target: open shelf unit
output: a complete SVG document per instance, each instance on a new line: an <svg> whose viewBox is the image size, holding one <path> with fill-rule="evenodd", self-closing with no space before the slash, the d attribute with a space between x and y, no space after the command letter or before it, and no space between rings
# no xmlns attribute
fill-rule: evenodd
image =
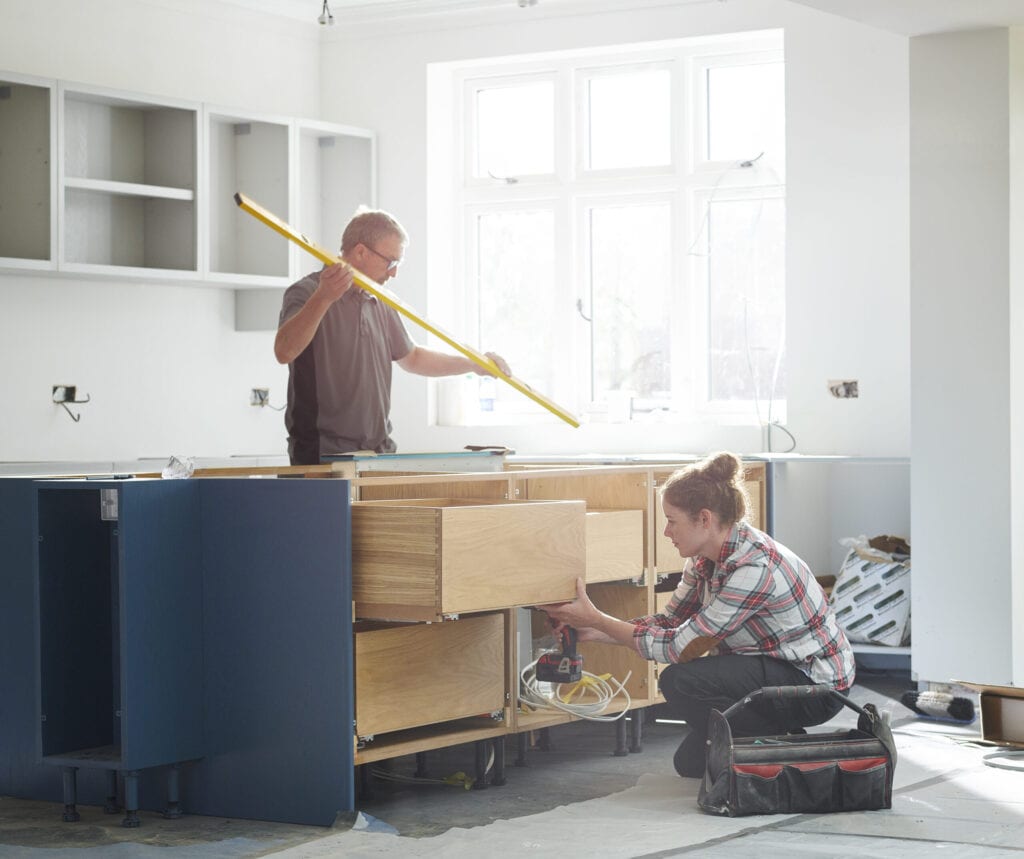
<svg viewBox="0 0 1024 859"><path fill-rule="evenodd" d="M65 271L105 275L115 269L174 278L198 274L197 170L199 146L199 105L176 101L134 98L107 90L61 85L58 127L60 206L60 268Z"/></svg>
<svg viewBox="0 0 1024 859"><path fill-rule="evenodd" d="M56 82L0 72L0 186L4 189L0 204L0 267L15 266L28 269L49 270L56 267L56 208L55 204L56 136Z"/></svg>
<svg viewBox="0 0 1024 859"><path fill-rule="evenodd" d="M324 246L338 248L341 231L358 205L376 206L376 148L374 132L355 127L109 89L0 71L0 271L49 271L81 277L126 278L148 282L182 282L238 289L240 329L275 327L280 294L251 295L260 290L281 289L318 265L311 257L236 207L234 193L241 191Z"/></svg>

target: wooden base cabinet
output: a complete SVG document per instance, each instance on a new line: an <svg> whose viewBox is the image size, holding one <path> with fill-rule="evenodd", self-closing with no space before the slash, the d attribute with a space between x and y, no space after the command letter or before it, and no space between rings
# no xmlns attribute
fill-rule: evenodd
<svg viewBox="0 0 1024 859"><path fill-rule="evenodd" d="M353 547L353 593L356 617L414 621L439 620L448 615L568 600L574 598L576 578L585 575L585 505L582 501L530 502L501 502L465 499L410 499L401 501L355 502L352 507Z"/></svg>
<svg viewBox="0 0 1024 859"><path fill-rule="evenodd" d="M505 614L488 613L437 623L421 623L401 625L357 625L355 636L355 716L357 737L364 740L377 735L477 716L492 717L497 724L504 720L507 697L505 677L506 651Z"/></svg>

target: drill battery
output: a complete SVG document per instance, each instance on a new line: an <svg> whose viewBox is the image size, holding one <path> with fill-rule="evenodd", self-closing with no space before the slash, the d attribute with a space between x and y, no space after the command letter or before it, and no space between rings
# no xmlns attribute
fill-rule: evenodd
<svg viewBox="0 0 1024 859"><path fill-rule="evenodd" d="M535 677L537 681L555 683L569 683L576 682L582 679L582 656L576 652L577 634L575 629L571 627L563 627L560 631L559 636L561 640L561 652L547 651L538 658L535 668Z"/></svg>

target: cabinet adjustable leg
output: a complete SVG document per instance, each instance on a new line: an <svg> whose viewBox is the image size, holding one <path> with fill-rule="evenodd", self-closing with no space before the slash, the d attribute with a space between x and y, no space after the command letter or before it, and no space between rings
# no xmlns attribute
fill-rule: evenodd
<svg viewBox="0 0 1024 859"><path fill-rule="evenodd" d="M122 827L129 828L138 828L141 822L138 816L138 771L129 771L124 773L124 786L125 816L121 823Z"/></svg>
<svg viewBox="0 0 1024 859"><path fill-rule="evenodd" d="M630 718L630 742L629 751L633 753L638 753L643 751L643 730L645 714L645 709L631 711Z"/></svg>
<svg viewBox="0 0 1024 859"><path fill-rule="evenodd" d="M516 735L517 749L517 756L513 764L518 767L524 767L528 766L527 755L529 744L529 733L524 731Z"/></svg>
<svg viewBox="0 0 1024 859"><path fill-rule="evenodd" d="M357 767L359 779L359 794L361 799L368 801L372 800L374 794L369 764L362 764Z"/></svg>
<svg viewBox="0 0 1024 859"><path fill-rule="evenodd" d="M163 817L167 819L178 819L182 817L182 813L180 805L180 766L176 764L170 767L167 774L167 805L163 813Z"/></svg>
<svg viewBox="0 0 1024 859"><path fill-rule="evenodd" d="M475 752L475 758L476 776L473 786L473 790L481 790L487 788L487 763L489 742L486 740L479 740L474 742Z"/></svg>
<svg viewBox="0 0 1024 859"><path fill-rule="evenodd" d="M425 752L417 752L415 756L416 766L414 774L414 778L428 778L429 776L427 765L427 757Z"/></svg>
<svg viewBox="0 0 1024 859"><path fill-rule="evenodd" d="M61 767L62 778L64 810L62 817L63 822L76 822L80 820L80 815L77 811L76 807L77 801L77 786L76 781L77 771L77 767Z"/></svg>
<svg viewBox="0 0 1024 859"><path fill-rule="evenodd" d="M494 761L493 772L491 782L492 786L504 786L507 782L505 776L505 737L496 737L493 741Z"/></svg>
<svg viewBox="0 0 1024 859"><path fill-rule="evenodd" d="M104 806L104 813L109 814L118 814L122 809L118 801L118 774L116 770L107 770L107 794Z"/></svg>
<svg viewBox="0 0 1024 859"><path fill-rule="evenodd" d="M539 737L537 745L540 750L546 752L551 750L550 729L546 727L540 729L538 733Z"/></svg>
<svg viewBox="0 0 1024 859"><path fill-rule="evenodd" d="M628 751L626 741L626 725L623 717L615 721L616 743L613 756L628 756Z"/></svg>

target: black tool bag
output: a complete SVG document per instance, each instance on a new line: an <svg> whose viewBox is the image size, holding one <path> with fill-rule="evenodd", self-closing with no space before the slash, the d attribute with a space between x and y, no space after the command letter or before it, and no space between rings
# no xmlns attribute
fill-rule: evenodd
<svg viewBox="0 0 1024 859"><path fill-rule="evenodd" d="M872 703L861 707L845 696L825 686L766 687L749 694L723 712L714 709L710 712L706 771L699 790L698 805L705 812L731 816L780 813L817 813L890 808L893 778L897 755L891 732ZM733 738L728 718L757 699L821 696L832 695L860 714L856 729L842 732L743 738Z"/></svg>

